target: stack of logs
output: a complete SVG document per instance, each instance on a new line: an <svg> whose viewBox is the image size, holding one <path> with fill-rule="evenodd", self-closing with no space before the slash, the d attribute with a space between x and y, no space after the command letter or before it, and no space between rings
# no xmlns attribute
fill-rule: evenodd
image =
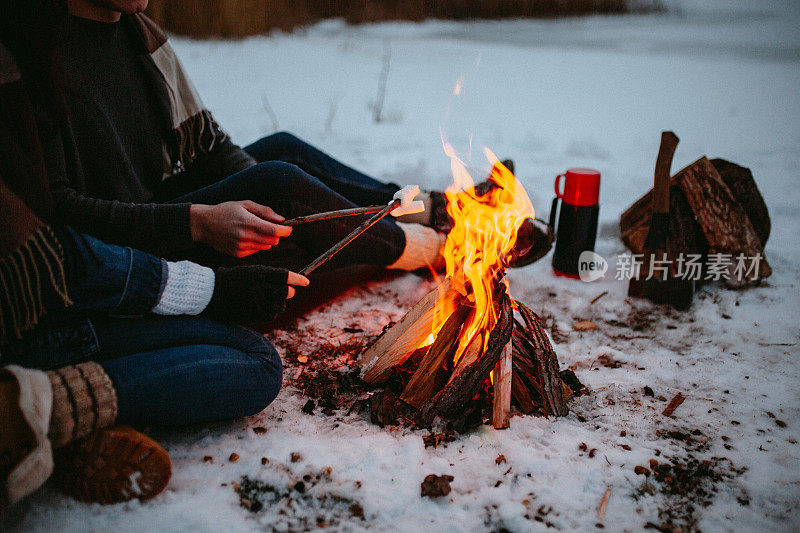
<svg viewBox="0 0 800 533"><path fill-rule="evenodd" d="M416 425L430 427L438 420L448 423L463 417L473 399L480 396L492 373L493 391L492 422L497 429L509 427L512 397L519 411L528 414L536 412L558 416L567 415L566 400L572 392L560 379L557 357L548 339L541 319L525 305L510 298L504 284L497 283L494 297L496 321L474 336L458 361L454 361L461 334L474 315L475 310L469 298L462 291L456 290L448 279L418 302L400 321L388 328L361 356L362 379L371 384L380 385L389 380L394 370L420 351L424 353L410 380L405 383L399 399L407 409ZM447 308L449 313L429 346L419 348L431 334L438 304L438 313ZM515 308L523 320L514 319Z"/></svg>
<svg viewBox="0 0 800 533"><path fill-rule="evenodd" d="M753 279L741 280L732 275L726 278L726 284L737 288L749 283L757 282L771 275L771 269L763 253L770 231L770 220L766 205L749 169L725 160L702 157L671 177L670 196L670 223L666 246L669 257L676 257L680 255L697 254L704 257L710 254L729 254L735 260L739 254L749 257L759 256L763 258ZM652 213L652 201L653 193L652 189L622 214L620 221L621 238L633 253L642 253ZM704 281L704 274L699 281Z"/></svg>

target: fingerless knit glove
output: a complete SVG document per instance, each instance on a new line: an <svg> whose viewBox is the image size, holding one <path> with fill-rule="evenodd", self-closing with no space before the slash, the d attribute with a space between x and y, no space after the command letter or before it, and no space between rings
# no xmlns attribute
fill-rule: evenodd
<svg viewBox="0 0 800 533"><path fill-rule="evenodd" d="M244 265L230 268L219 268L215 270L216 277L213 295L203 314L220 320L251 323L268 321L273 319L284 311L286 298L288 294L288 270L254 265Z"/></svg>

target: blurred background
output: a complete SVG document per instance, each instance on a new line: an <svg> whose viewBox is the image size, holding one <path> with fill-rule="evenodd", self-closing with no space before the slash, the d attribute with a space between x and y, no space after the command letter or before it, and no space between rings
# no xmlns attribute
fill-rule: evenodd
<svg viewBox="0 0 800 533"><path fill-rule="evenodd" d="M266 33L276 29L285 31L330 18L341 18L351 24L384 21L420 21L428 19L448 19L452 20L522 18L530 17L549 18L595 14L616 14L660 11L664 8L659 0L403 0L185 0L181 1L151 0L147 14L163 27L176 34L200 38L205 37L239 38Z"/></svg>

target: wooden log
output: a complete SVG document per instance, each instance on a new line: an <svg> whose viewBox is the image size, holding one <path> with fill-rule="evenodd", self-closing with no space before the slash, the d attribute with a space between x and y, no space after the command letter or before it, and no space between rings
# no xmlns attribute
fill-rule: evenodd
<svg viewBox="0 0 800 533"><path fill-rule="evenodd" d="M483 352L484 344L484 335L479 332L473 338L457 362L455 368L448 381L448 385L465 369L478 360Z"/></svg>
<svg viewBox="0 0 800 533"><path fill-rule="evenodd" d="M757 280L771 276L771 268L765 258L762 244L742 206L736 201L731 192L709 160L703 157L694 164L681 172L678 178L681 188L689 203L709 245L709 253L731 254L733 259L726 283L736 287L743 286L751 280L739 280L733 274L736 257L741 253L747 258L759 256L758 271L755 276Z"/></svg>
<svg viewBox="0 0 800 533"><path fill-rule="evenodd" d="M476 362L466 368L449 384L421 407L417 414L417 420L421 425L430 426L437 417L446 420L453 420L458 418L470 401L483 386L490 372L502 355L505 347L510 340L513 324L513 319L510 298L503 292L499 294L498 321L489 335L486 351Z"/></svg>
<svg viewBox="0 0 800 533"><path fill-rule="evenodd" d="M710 161L735 198L743 208L763 246L767 243L771 228L771 223L767 207L753 177L752 173L749 169L723 159L715 158Z"/></svg>
<svg viewBox="0 0 800 533"><path fill-rule="evenodd" d="M512 388L512 343L510 339L503 350L503 354L493 370L493 381L494 391L492 425L496 429L505 429L509 427L510 421L511 396Z"/></svg>
<svg viewBox="0 0 800 533"><path fill-rule="evenodd" d="M472 308L462 303L448 318L436 336L435 340L422 360L418 368L404 389L400 397L404 401L415 408L419 407L443 387L453 370L454 356L458 341L460 331Z"/></svg>
<svg viewBox="0 0 800 533"><path fill-rule="evenodd" d="M530 392L530 387L524 380L522 376L518 371L516 365L513 365L512 374L512 397L520 411L526 414L530 414L534 412L537 406Z"/></svg>
<svg viewBox="0 0 800 533"><path fill-rule="evenodd" d="M670 257L676 257L680 254L704 254L708 248L702 229L695 219L692 211L679 185L678 177L685 169L671 178L670 197L670 220L669 233L667 241L667 252ZM652 212L652 201L653 193L652 188L623 213L620 219L620 230L622 240L631 251L636 254L643 253L644 242L649 231Z"/></svg>
<svg viewBox="0 0 800 533"><path fill-rule="evenodd" d="M542 321L535 313L522 303L517 301L517 306L527 328L526 333L527 340L533 347L532 355L538 371L542 393L548 412L556 416L567 416L568 410L563 395L557 357L547 337Z"/></svg>
<svg viewBox="0 0 800 533"><path fill-rule="evenodd" d="M512 335L512 344L514 348L515 356L513 359L513 363L515 374L519 374L523 381L531 392L535 392L534 399L538 398L540 402L543 394L542 389L538 381L539 380L536 366L533 361L532 356L534 348L528 340L525 331L525 327L520 324L515 319L515 324L514 331Z"/></svg>
<svg viewBox="0 0 800 533"><path fill-rule="evenodd" d="M368 383L375 384L384 382L389 376L392 367L402 364L424 341L431 334L436 311L436 304L442 297L446 305L454 305L461 297L459 293L451 288L450 279L444 279L442 283L424 297L404 316L395 324L382 333L374 343L362 353L359 362L362 372L362 379Z"/></svg>

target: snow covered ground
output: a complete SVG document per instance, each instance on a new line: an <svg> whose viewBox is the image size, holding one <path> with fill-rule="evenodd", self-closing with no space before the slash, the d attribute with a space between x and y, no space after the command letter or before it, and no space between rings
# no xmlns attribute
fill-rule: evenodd
<svg viewBox="0 0 800 533"><path fill-rule="evenodd" d="M512 295L553 320L568 336L555 346L563 367L571 366L591 392L571 401L571 415L558 420L515 416L508 431L485 428L437 448L425 448L421 432L377 428L357 413L301 413L307 398L288 386L273 405L255 417L206 427L155 432L172 455L174 475L168 490L152 501L105 507L79 504L46 487L15 516L0 522L0 529L53 531L224 531L317 529L320 524L335 530L461 531L596 530L602 496L610 489L603 525L610 531L639 531L648 523L695 524L704 531L796 531L800 520L800 286L800 213L800 10L796 1L672 0L666 14L557 20L460 23L384 24L350 27L333 20L293 34L226 42L173 41L207 104L239 143L245 144L275 130L264 103L274 111L279 129L291 131L361 169L395 182L442 188L449 183L449 162L441 149L440 124L455 147L467 151L470 135L502 157L512 157L539 214L548 214L554 175L572 166L591 166L603 172L598 250L613 265L603 281L589 283L555 278L549 260L509 273ZM623 251L617 224L620 213L650 187L659 134L670 128L681 137L673 168L680 168L704 154L726 158L751 168L772 215L772 234L765 250L775 273L763 286L736 293L715 285L704 286L689 312L677 313L626 299L627 282L614 279L614 258ZM276 331L279 341L295 337L310 354L318 340L359 341L402 315L432 285L409 274L385 283L368 283L299 322L299 331ZM691 458L707 460L705 480L686 496L668 493L668 484L633 472L653 459L692 470ZM274 504L266 491L260 512L244 509L232 485L246 477L279 490ZM430 473L454 475L451 494L440 499L420 498L420 482ZM382 123L373 122L379 75L388 48L390 64ZM443 121L455 80L465 75L464 92ZM660 412L678 391L687 398L670 418ZM593 320L600 328L583 333L571 330L577 320ZM303 480L306 492L287 490Z"/></svg>

